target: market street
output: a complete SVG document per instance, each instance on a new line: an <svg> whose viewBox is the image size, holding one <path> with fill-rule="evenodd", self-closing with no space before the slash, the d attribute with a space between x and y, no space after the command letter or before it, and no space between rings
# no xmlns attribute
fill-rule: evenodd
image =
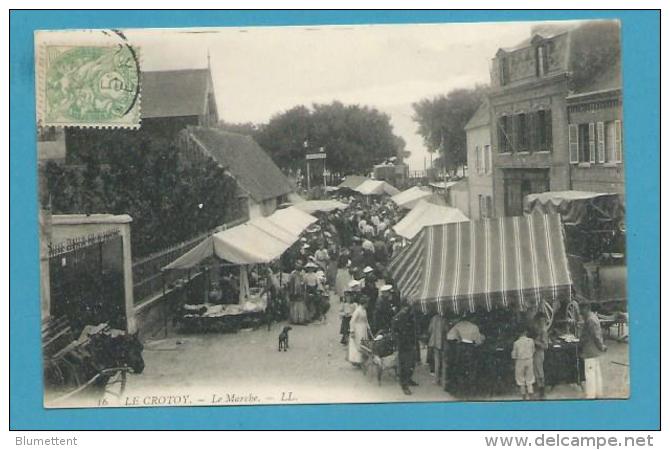
<svg viewBox="0 0 670 450"><path fill-rule="evenodd" d="M415 379L419 384L410 397L403 394L391 370L384 374L382 385L378 386L372 370L366 375L345 360L346 346L339 344L339 323L337 299L331 299L332 304L326 324L294 325L290 335L290 348L288 352L277 352L277 336L284 324L274 324L269 332L263 327L256 330L242 330L235 334L211 334L188 335L174 334L164 339L146 341L144 354L146 369L142 375L130 375L127 388L122 398L123 406L168 405L171 397L175 406L185 395L193 405L268 403L324 403L345 401L358 403L387 402L453 401L458 399L443 390L429 373L423 352L423 364L416 368ZM628 345L608 340L609 351L603 356L603 378L606 382L604 394L608 397L615 397L628 390ZM581 391L574 385L561 385L547 392L548 399L581 398ZM508 393L494 398L476 398L480 400L518 399L518 393L511 385Z"/></svg>

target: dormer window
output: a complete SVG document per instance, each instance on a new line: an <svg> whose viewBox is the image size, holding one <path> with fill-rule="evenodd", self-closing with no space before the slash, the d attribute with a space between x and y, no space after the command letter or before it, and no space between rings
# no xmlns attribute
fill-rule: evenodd
<svg viewBox="0 0 670 450"><path fill-rule="evenodd" d="M499 56L499 67L500 85L502 86L506 85L509 81L509 64L507 56Z"/></svg>
<svg viewBox="0 0 670 450"><path fill-rule="evenodd" d="M536 73L536 77L542 77L546 74L547 70L547 52L546 46L543 44L537 46L535 51Z"/></svg>

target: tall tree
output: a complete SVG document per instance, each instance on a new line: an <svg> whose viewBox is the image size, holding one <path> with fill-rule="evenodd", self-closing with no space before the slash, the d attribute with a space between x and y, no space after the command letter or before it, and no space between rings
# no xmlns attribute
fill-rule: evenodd
<svg viewBox="0 0 670 450"><path fill-rule="evenodd" d="M129 214L133 219L132 242L133 257L140 257L208 231L242 214L238 200L236 183L212 160L183 161L177 146L170 142L135 131L111 130L106 133L98 132L96 139L90 139L88 134L80 133L81 146L77 163L61 166L54 163L47 163L44 174L54 214L87 213Z"/></svg>
<svg viewBox="0 0 670 450"><path fill-rule="evenodd" d="M275 162L283 169L295 170L304 166L306 152L316 152L323 148L327 154L327 167L331 172L345 174L363 174L371 171L374 164L392 156L404 156L405 141L394 134L389 116L373 108L357 105L345 105L339 102L334 102L329 104L315 104L310 108L298 106L276 115L266 124L259 126L254 136L258 143L267 150Z"/></svg>
<svg viewBox="0 0 670 450"><path fill-rule="evenodd" d="M418 124L417 133L423 138L424 144L430 153L436 152L440 153L434 163L448 170L453 171L465 164L467 160L466 135L464 127L483 101L486 93L486 86L478 86L468 89L460 88L451 91L445 95L420 100L412 105L414 110L413 120Z"/></svg>

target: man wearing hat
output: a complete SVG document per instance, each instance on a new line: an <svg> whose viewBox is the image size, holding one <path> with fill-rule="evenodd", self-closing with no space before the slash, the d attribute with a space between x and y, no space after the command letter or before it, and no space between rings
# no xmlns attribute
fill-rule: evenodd
<svg viewBox="0 0 670 450"><path fill-rule="evenodd" d="M398 352L398 360L400 384L403 391L406 395L411 395L410 386L418 386L418 384L412 379L416 357L416 327L414 313L409 305L405 300L399 312L393 317L392 324L392 328Z"/></svg>
<svg viewBox="0 0 670 450"><path fill-rule="evenodd" d="M364 294L367 298L368 303L366 307L367 315L369 323L374 324L374 315L379 292L376 283L376 277L374 273L374 270L370 265L363 268L364 283L360 293Z"/></svg>
<svg viewBox="0 0 670 450"><path fill-rule="evenodd" d="M380 295L375 308L373 325L372 330L375 334L382 330L390 330L392 325L393 318L396 312L392 300L392 293L393 287L389 284L384 284L379 290Z"/></svg>

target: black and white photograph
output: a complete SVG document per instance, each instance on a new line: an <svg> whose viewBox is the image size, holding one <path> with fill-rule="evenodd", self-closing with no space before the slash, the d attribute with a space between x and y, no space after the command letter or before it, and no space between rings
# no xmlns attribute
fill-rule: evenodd
<svg viewBox="0 0 670 450"><path fill-rule="evenodd" d="M629 398L629 372L626 235L621 26L617 20L249 27L46 30L35 32L35 90L37 151L42 360L45 408L271 405L353 403L537 401Z"/></svg>

